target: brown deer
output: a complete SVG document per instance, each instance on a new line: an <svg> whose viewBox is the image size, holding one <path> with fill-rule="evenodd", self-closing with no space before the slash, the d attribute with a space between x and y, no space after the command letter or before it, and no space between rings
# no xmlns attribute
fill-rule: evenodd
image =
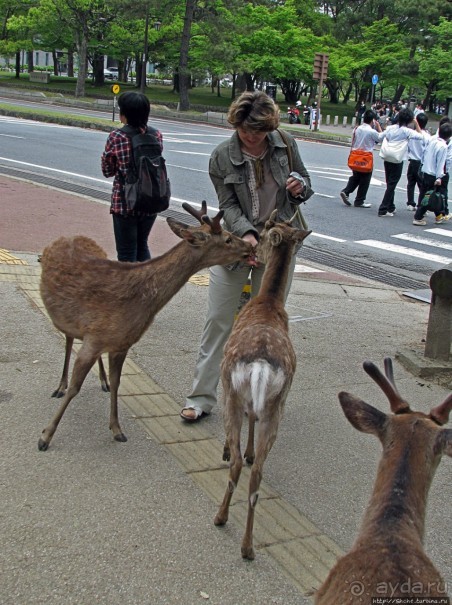
<svg viewBox="0 0 452 605"><path fill-rule="evenodd" d="M395 386L391 358L385 358L385 376L372 362L364 362L363 367L368 374L379 386L388 398L393 415L387 415L347 392L339 392L340 403L349 422L360 431L374 434L381 440L383 451L372 495L365 514L359 534L351 551L338 561L316 594L315 605L371 605L377 598L406 599L410 597L447 597L444 581L424 551L423 546L424 524L428 492L434 474L443 454L452 456L452 430L440 428L448 422L452 404L452 394L440 405L432 409L429 414L412 411L407 403L399 394Z"/></svg>
<svg viewBox="0 0 452 605"><path fill-rule="evenodd" d="M265 461L275 441L286 398L290 389L296 366L296 356L288 334L288 317L284 307L289 268L296 245L304 240L312 231L294 229L290 224L295 217L286 222L275 223L275 210L261 233L258 248L258 258L266 264L259 294L244 306L238 316L224 350L224 355L221 367L221 375L224 391L224 418L226 438L223 459L230 460L229 480L224 498L214 521L215 525L224 525L228 519L229 507L233 493L238 483L243 464L240 446L240 434L244 414L248 413L249 427L248 444L245 453L246 461L252 464L249 488L248 516L241 549L242 558L254 559L253 534L254 514ZM254 424L259 420L256 450L256 455L254 449Z"/></svg>
<svg viewBox="0 0 452 605"><path fill-rule="evenodd" d="M206 216L207 205L204 200L199 211L184 202L183 208L200 221L201 226L192 227L167 217L167 223L175 234L183 240L161 256L142 263L126 263L107 260L105 253L92 239L81 236L58 239L45 249L42 256L41 297L54 325L66 336L66 353L62 379L53 396L64 396L61 406L43 433L38 444L39 450L46 450L69 403L79 391L90 369L98 359L103 390L111 390L110 428L116 441L125 442L127 438L122 431L118 419L117 398L122 367L129 348L138 341L160 310L180 289L195 272L215 264L225 264L248 258L252 252L251 244L223 230L220 224L222 210L213 219ZM69 386L66 392L70 356L74 337L83 341L75 362ZM108 352L110 388L107 382L100 355Z"/></svg>

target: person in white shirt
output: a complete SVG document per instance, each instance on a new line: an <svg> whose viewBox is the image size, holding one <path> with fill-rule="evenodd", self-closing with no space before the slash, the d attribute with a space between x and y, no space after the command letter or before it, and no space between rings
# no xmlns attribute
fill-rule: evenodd
<svg viewBox="0 0 452 605"><path fill-rule="evenodd" d="M354 130L352 141L352 145L351 149L358 149L372 153L376 143L380 141L382 137L381 133L382 129L373 110L366 110L363 115L363 123ZM372 177L372 172L360 172L353 170L346 186L340 193L341 200L348 206L352 206L348 196L358 188L354 203L354 207L367 208L371 208L371 203L365 203L366 197Z"/></svg>
<svg viewBox="0 0 452 605"><path fill-rule="evenodd" d="M449 123L445 123L440 126L437 137L432 137L424 152L422 160L422 169L423 173L417 209L414 216L413 225L422 226L427 224L424 217L428 210L428 206L421 205L421 202L427 192L441 186L446 173L446 167L448 148L448 144L452 135L452 125ZM436 223L439 224L446 220L444 212L436 212Z"/></svg>
<svg viewBox="0 0 452 605"><path fill-rule="evenodd" d="M384 164L386 183L386 190L382 201L377 212L379 217L393 217L396 210L394 200L396 187L401 177L403 170L403 164L404 160L408 159L408 144L407 146L403 160L399 162L390 162L385 160ZM389 127L384 131L383 135L389 142L393 141L395 142L408 141L415 138L419 139L423 139L423 135L411 109L401 109L397 117L397 123ZM415 130L408 127L414 122Z"/></svg>
<svg viewBox="0 0 452 605"><path fill-rule="evenodd" d="M407 172L407 209L414 211L416 210L416 204L414 199L414 195L416 184L420 190L420 177L419 172L424 151L425 148L430 138L430 133L425 129L428 122L428 116L424 113L418 113L416 120L424 136L424 139L410 139L408 142L408 158L409 162Z"/></svg>

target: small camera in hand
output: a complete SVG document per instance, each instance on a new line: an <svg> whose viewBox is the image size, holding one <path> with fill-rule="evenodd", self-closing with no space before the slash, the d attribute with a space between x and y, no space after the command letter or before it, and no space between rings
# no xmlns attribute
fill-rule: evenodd
<svg viewBox="0 0 452 605"><path fill-rule="evenodd" d="M297 172L294 171L290 173L289 176L296 179L302 184L303 188L306 188L306 182L304 178Z"/></svg>

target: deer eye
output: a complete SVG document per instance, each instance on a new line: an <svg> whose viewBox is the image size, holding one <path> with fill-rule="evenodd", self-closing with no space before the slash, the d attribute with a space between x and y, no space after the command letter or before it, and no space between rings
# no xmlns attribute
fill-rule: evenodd
<svg viewBox="0 0 452 605"><path fill-rule="evenodd" d="M225 241L225 243L230 244L232 241L232 237L230 236L228 236Z"/></svg>

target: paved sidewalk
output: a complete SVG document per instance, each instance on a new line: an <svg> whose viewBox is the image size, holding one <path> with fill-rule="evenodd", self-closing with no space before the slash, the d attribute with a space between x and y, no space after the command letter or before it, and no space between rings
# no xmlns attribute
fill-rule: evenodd
<svg viewBox="0 0 452 605"><path fill-rule="evenodd" d="M38 292L40 266L36 258L46 244L60 236L81 233L94 238L114 259L114 243L108 207L97 202L0 176L2 219L0 226L0 290L3 304L0 316L0 397L4 437L0 443L0 488L4 496L1 509L0 605L64 604L193 605L206 602L217 605L306 605L338 555L351 546L371 489L380 449L376 440L349 427L336 400L338 390L347 390L388 411L388 402L360 367L366 357L380 364L385 355L393 356L401 348L423 342L429 305L404 298L397 290L313 267L297 274L288 302L292 336L298 359L298 369L277 441L264 467L264 479L256 516L255 539L258 553L254 562L241 561L240 543L244 528L248 470L244 470L226 528L215 528L212 521L226 485L227 466L221 459L223 435L221 405L201 426L183 424L178 415L190 383L205 313L207 272L195 276L163 309L147 333L129 352L120 389L120 415L128 443L114 443L108 428L108 396L102 392L93 371L66 412L47 453L36 449L40 432L50 419L57 402L49 397L59 380L64 354L63 340L46 317ZM452 583L450 505L452 494L452 463L444 458L433 483L427 515L426 549L447 580ZM414 379L396 361L395 372L400 392L417 408L426 410L444 399L447 391L438 385ZM161 218L152 231L151 248L156 257L178 241Z"/></svg>

